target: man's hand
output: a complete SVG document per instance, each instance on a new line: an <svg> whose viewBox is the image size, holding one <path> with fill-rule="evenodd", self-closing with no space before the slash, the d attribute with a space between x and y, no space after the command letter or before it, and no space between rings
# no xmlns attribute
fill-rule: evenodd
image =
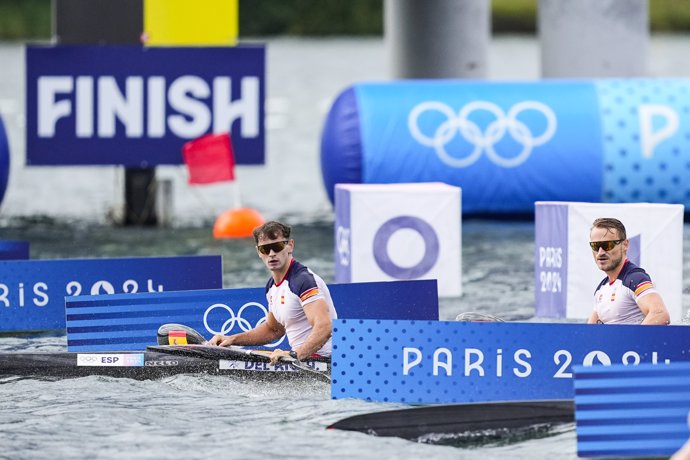
<svg viewBox="0 0 690 460"><path fill-rule="evenodd" d="M274 349L270 356L270 364L273 365L277 364L280 361L282 357L290 357L289 352L284 350L278 349Z"/></svg>
<svg viewBox="0 0 690 460"><path fill-rule="evenodd" d="M220 334L216 334L206 343L209 345L215 345L225 347L233 345L235 336L225 336Z"/></svg>

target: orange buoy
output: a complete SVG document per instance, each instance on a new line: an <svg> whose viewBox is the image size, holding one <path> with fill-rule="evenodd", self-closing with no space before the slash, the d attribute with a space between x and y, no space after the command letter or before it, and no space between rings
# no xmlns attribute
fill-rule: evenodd
<svg viewBox="0 0 690 460"><path fill-rule="evenodd" d="M252 237L252 233L255 228L266 222L259 212L251 208L234 208L224 212L216 219L213 229L213 234L214 238L243 238Z"/></svg>

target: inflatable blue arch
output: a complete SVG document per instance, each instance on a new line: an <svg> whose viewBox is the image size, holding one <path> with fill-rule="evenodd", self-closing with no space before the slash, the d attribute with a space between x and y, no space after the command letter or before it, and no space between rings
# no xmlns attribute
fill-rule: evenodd
<svg viewBox="0 0 690 460"><path fill-rule="evenodd" d="M0 119L0 204L1 204L7 187L9 176L10 157L9 156L9 147L6 133L1 117Z"/></svg>
<svg viewBox="0 0 690 460"><path fill-rule="evenodd" d="M344 90L335 101L326 119L321 141L321 162L324 184L332 202L336 183L373 183L442 182L462 187L462 210L464 214L505 214L534 212L534 201L633 202L690 203L690 79L609 79L605 80L547 80L532 82L500 82L441 80L418 80L357 84Z"/></svg>

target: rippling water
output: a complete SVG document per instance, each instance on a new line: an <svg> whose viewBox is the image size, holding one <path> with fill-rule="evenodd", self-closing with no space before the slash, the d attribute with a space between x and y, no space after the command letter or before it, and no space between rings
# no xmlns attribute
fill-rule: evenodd
<svg viewBox="0 0 690 460"><path fill-rule="evenodd" d="M225 377L181 375L156 381L137 381L97 377L50 381L10 378L0 379L0 458L207 458L214 455L226 458L460 458L577 458L573 426L553 436L503 446L493 445L463 449L414 443L396 438L378 438L362 434L325 430L327 425L350 415L404 406L351 400L331 400L328 385L319 382L259 383ZM8 130L12 159L10 185L0 212L0 238L29 240L32 258L105 257L223 254L224 287L262 287L268 277L249 240L215 241L209 233L214 217L233 203L232 189L225 185L191 188L185 184L184 171L178 167L158 168L158 177L173 181L175 224L170 228L148 229L109 226L109 216L116 215L123 202L122 170L114 167L86 168L24 168L24 131L23 45L0 43L0 112ZM320 127L331 100L348 85L361 80L385 79L383 42L376 39L293 40L279 39L268 41L267 165L260 167L240 167L237 174L243 202L270 217L284 218L295 225L296 257L332 282L334 277L332 210L321 185L318 157ZM463 296L458 299L441 299L440 319L450 320L463 311L489 312L517 321L532 318L534 300L533 277L534 226L532 222L465 221L462 228ZM535 40L526 36L495 39L490 52L491 78L511 79L538 77L538 47ZM687 37L653 38L650 56L651 75L680 76L690 74L690 61L678 58L690 43ZM0 350L62 350L67 345L64 337L0 337ZM684 280L688 279L688 234L685 230ZM685 280L683 300L689 306L690 285Z"/></svg>
<svg viewBox="0 0 690 460"><path fill-rule="evenodd" d="M307 381L288 383L243 381L227 377L179 375L152 382L98 377L51 381L9 378L0 381L0 443L11 458L71 457L124 458L205 457L219 454L231 458L265 458L270 455L291 458L417 458L424 456L443 458L544 458L557 453L560 458L575 458L575 437L572 429L550 437L503 446L463 448L427 445L394 438L378 438L358 433L330 431L324 427L342 418L361 413L403 407L399 404L370 403L356 400L331 400L328 384ZM254 287L264 285L267 275L249 240L215 241L206 228L142 229L43 221L12 220L12 225L3 227L3 237L31 240L32 258L46 258L137 255L223 254L225 287ZM453 319L461 311L474 310L499 314L512 319L528 318L533 314L532 259L534 225L530 222L467 221L463 226L464 295L459 299L441 299L441 319ZM333 223L327 221L295 225L296 256L322 274L328 283L333 281ZM0 337L0 350L62 350L67 345L64 337ZM495 286L493 280L506 280Z"/></svg>

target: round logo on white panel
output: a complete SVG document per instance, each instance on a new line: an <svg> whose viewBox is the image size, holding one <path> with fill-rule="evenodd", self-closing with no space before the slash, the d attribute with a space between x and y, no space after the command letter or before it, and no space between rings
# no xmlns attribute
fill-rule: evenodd
<svg viewBox="0 0 690 460"><path fill-rule="evenodd" d="M376 232L373 243L373 253L375 261L381 270L389 276L396 279L414 279L422 277L434 267L439 257L439 239L433 227L427 221L415 216L397 216L385 222ZM388 252L388 242L395 233L406 228L419 234L424 242L424 253L421 259L416 265L409 267L400 266L393 261Z"/></svg>

